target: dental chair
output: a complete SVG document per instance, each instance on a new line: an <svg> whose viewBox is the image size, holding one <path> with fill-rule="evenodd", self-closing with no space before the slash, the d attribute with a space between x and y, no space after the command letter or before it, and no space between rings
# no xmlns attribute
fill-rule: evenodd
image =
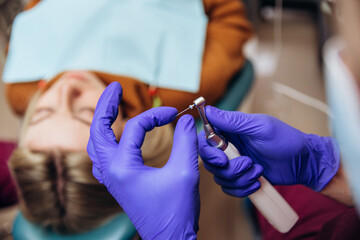
<svg viewBox="0 0 360 240"><path fill-rule="evenodd" d="M15 240L71 240L90 240L94 239L109 240L128 240L133 239L136 233L136 229L128 218L124 213L120 214L106 224L92 231L80 234L70 235L60 235L30 222L25 219L21 212L19 212L13 224L13 236ZM224 96L215 106L221 109L235 111L247 95L253 85L254 79L254 69L252 64L250 61L246 61L243 68L233 77L228 86ZM199 132L202 128L202 122L197 120L196 125Z"/></svg>
<svg viewBox="0 0 360 240"><path fill-rule="evenodd" d="M246 60L243 67L233 78L230 82L227 88L223 98L218 101L215 105L219 109L231 111L236 111L251 89L254 82L255 77L253 65L250 61Z"/></svg>
<svg viewBox="0 0 360 240"><path fill-rule="evenodd" d="M228 85L224 95L214 106L220 109L231 111L236 111L240 105L247 96L251 89L255 78L254 69L253 65L250 61L246 60L243 67L233 78ZM197 119L196 124L197 132L201 131L203 127L200 119Z"/></svg>
<svg viewBox="0 0 360 240"><path fill-rule="evenodd" d="M30 222L25 219L21 212L19 212L14 222L13 229L13 238L16 240L128 240L132 239L136 234L136 230L129 219L125 213L121 213L109 222L104 225L93 230L85 233L68 235L61 235Z"/></svg>

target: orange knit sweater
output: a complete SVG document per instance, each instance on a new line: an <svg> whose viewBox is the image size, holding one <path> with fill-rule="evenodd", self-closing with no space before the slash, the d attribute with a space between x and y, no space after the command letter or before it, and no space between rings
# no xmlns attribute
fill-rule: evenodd
<svg viewBox="0 0 360 240"><path fill-rule="evenodd" d="M190 93L181 91L159 88L157 92L162 101L163 106L175 106L179 111L187 107L195 99L200 96L204 97L208 104L212 104L218 100L224 92L228 83L236 72L240 70L244 62L242 47L251 35L251 27L246 18L243 4L238 0L203 0L205 12L209 18L204 52L200 86L198 93ZM116 81L120 82L123 88L123 102L125 114L130 118L150 108L152 104L152 99L148 92L148 85L130 77L120 76L116 76L104 73L95 73L107 84ZM38 81L25 83L6 84L5 89L8 102L16 114L23 115L32 96L38 89ZM30 0L25 9L29 9L36 5L41 0Z"/></svg>

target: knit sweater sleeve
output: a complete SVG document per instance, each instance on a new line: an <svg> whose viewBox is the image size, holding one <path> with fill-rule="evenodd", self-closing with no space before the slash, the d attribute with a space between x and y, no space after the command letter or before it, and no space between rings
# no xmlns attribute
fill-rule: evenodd
<svg viewBox="0 0 360 240"><path fill-rule="evenodd" d="M32 97L37 91L38 89L38 81L34 82L24 83L17 83L5 84L5 93L6 99L11 108L15 114L19 116L23 116Z"/></svg>
<svg viewBox="0 0 360 240"><path fill-rule="evenodd" d="M26 4L24 8L24 10L28 10L30 9L39 3L41 0L29 0Z"/></svg>
<svg viewBox="0 0 360 240"><path fill-rule="evenodd" d="M252 27L247 19L244 6L240 0L204 0L204 5L205 11L208 16L209 20L203 63L203 69L201 83L201 91L205 94L213 94L212 92L220 91L214 99L220 98L229 81L234 74L240 70L244 62L243 47L245 43L252 35Z"/></svg>

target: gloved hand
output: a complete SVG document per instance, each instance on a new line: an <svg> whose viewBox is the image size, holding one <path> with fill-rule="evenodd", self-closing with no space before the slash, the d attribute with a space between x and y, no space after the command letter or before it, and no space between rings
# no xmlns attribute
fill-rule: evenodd
<svg viewBox="0 0 360 240"><path fill-rule="evenodd" d="M306 134L298 130L271 116L262 114L248 114L237 112L223 111L207 105L206 110L206 115L210 123L227 139L234 144L242 156L247 156L255 162L263 166L264 170L264 175L273 185L285 185L302 184L316 191L321 191L333 177L338 170L340 161L339 149L334 139L330 137L322 137L311 134ZM211 164L226 165L226 160L220 152L211 151L213 152L206 151L206 141L203 136L199 136L199 151L202 158L211 159Z"/></svg>
<svg viewBox="0 0 360 240"><path fill-rule="evenodd" d="M224 193L237 197L246 197L259 189L261 185L258 179L263 174L263 169L261 165L252 163L254 162L248 156L240 156L229 161L225 153L221 150L211 146L207 143L204 131L199 133L199 153L203 161L205 168L214 175L215 182L220 185Z"/></svg>
<svg viewBox="0 0 360 240"><path fill-rule="evenodd" d="M171 122L171 118L177 114L177 109L169 107L160 107L149 110L129 120L126 125L119 143L117 142L113 132L110 127L116 118L119 104L121 99L122 90L119 83L112 83L104 91L97 105L90 131L90 137L87 148L88 153L93 162L93 173L100 183L104 184L126 213L143 239L196 239L196 234L198 230L198 221L200 208L198 159L197 137L193 117L186 115L180 118L175 129L172 153L166 165L161 168L148 167L144 165L141 150L146 132L151 130L155 127L164 125Z"/></svg>

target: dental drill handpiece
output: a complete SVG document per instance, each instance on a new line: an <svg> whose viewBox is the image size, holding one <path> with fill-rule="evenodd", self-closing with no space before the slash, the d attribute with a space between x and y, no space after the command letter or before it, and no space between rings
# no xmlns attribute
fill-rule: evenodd
<svg viewBox="0 0 360 240"><path fill-rule="evenodd" d="M282 233L286 233L292 228L299 218L297 214L286 201L268 181L262 176L258 179L262 185L259 190L249 196L250 199L256 207L273 227ZM205 99L202 97L197 98L190 107L195 106L198 111L204 126L204 130L208 144L222 150L227 156L229 160L241 156L237 149L232 143L227 141L224 137L216 133L214 129L208 121L205 114Z"/></svg>

